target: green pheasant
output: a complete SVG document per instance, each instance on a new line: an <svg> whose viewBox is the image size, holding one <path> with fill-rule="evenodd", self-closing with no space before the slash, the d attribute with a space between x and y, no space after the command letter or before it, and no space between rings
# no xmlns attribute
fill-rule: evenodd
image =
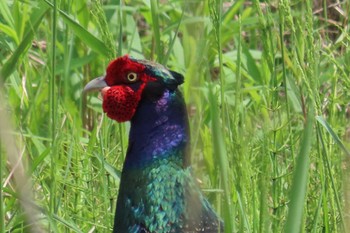
<svg viewBox="0 0 350 233"><path fill-rule="evenodd" d="M108 117L119 122L130 121L131 125L128 149L122 172L113 232L125 233L130 232L134 233L149 232L161 233L170 232L178 233L183 232L206 232L210 233L223 232L223 223L202 194L193 177L187 161L189 138L189 131L187 113L182 95L178 89L178 85L184 83L183 75L167 69L163 66L149 61L135 59L126 55L110 62L105 77L95 79L86 85L84 91L100 90L103 97L103 109Z"/></svg>

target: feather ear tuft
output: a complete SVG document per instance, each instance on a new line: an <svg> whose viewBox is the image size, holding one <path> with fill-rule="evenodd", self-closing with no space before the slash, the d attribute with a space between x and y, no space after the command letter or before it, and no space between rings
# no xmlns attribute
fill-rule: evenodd
<svg viewBox="0 0 350 233"><path fill-rule="evenodd" d="M171 75L171 78L169 78L164 81L169 89L173 91L180 85L184 83L184 76L181 74L171 70L168 70Z"/></svg>
<svg viewBox="0 0 350 233"><path fill-rule="evenodd" d="M180 85L184 83L184 76L181 74L171 70L168 71L172 74L172 76L177 80L177 84Z"/></svg>

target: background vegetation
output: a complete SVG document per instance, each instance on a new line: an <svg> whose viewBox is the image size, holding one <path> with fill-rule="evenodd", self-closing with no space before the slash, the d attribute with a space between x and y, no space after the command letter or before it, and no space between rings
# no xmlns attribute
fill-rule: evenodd
<svg viewBox="0 0 350 233"><path fill-rule="evenodd" d="M83 86L94 77L102 75L110 60L126 53L138 58L155 60L185 75L186 81L182 87L188 107L192 132L192 157L195 174L204 192L225 221L226 232L343 232L349 229L350 199L349 177L350 113L350 65L349 2L321 0L310 1L278 0L265 1L175 0L96 1L70 0L0 0L0 64L1 68L0 121L1 139L0 158L0 232L85 232L111 232L120 174L127 144L128 124L119 125L102 115L100 99L96 96L83 97L82 92ZM23 208L30 213L26 217Z"/></svg>

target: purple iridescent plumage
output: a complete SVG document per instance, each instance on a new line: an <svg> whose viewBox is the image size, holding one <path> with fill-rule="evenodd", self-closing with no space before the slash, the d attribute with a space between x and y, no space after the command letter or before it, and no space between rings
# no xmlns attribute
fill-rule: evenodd
<svg viewBox="0 0 350 233"><path fill-rule="evenodd" d="M180 95L177 91L170 94L169 91L165 91L163 96L158 101L142 100L131 122L131 127L129 137L129 148L124 166L129 167L140 167L147 166L149 162L152 162L152 159L171 156L174 151L185 150L188 141L187 124L186 109L182 103L176 103L180 101L175 95ZM169 109L169 103L173 106Z"/></svg>

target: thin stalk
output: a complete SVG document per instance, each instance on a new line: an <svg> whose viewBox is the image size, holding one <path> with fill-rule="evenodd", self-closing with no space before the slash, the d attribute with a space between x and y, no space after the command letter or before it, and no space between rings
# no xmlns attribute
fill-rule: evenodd
<svg viewBox="0 0 350 233"><path fill-rule="evenodd" d="M118 18L119 22L119 34L118 41L117 56L121 56L122 55L123 41L123 34L122 36L123 30L123 17L122 4L122 0L119 0Z"/></svg>
<svg viewBox="0 0 350 233"><path fill-rule="evenodd" d="M119 0L119 8L118 12L119 26L119 34L118 41L117 56L122 56L123 40L123 17L122 4L122 0ZM121 152L124 156L125 154L124 145L125 141L124 143L125 128L123 124L118 124L118 131L119 133L120 145Z"/></svg>
<svg viewBox="0 0 350 233"><path fill-rule="evenodd" d="M285 23L283 11L279 10L280 24L280 32L279 30L280 36L281 53L282 59L282 75L284 86L283 84L285 97L284 97L286 109L287 118L287 122L291 122L291 113L288 98L289 93L288 92L288 86L286 70L286 64L284 61L286 60L285 55L284 36L284 23ZM292 135L293 135L292 130L291 124L287 124L288 130L288 132L290 136L290 139L289 137L291 148L290 146L291 154L294 160L294 143ZM290 6L286 6L284 7L288 7Z"/></svg>
<svg viewBox="0 0 350 233"><path fill-rule="evenodd" d="M224 89L225 83L223 71L222 41L221 31L222 17L222 0L213 0L213 2L209 2L209 6L211 15L211 19L215 30L216 42L218 54L219 66L220 90L220 99L221 101L220 106L221 112L219 117L215 108L215 107L219 107L213 92L213 87L211 86L209 87L210 95L210 101L213 105L214 108L211 112L212 127L213 137L213 142L214 148L219 158L219 166L221 174L222 185L224 190L224 202L225 204L223 209L224 213L225 227L225 232L229 233L233 232L233 214L231 200L231 189L229 177L229 168L227 152L225 141L225 130L221 129L220 125L225 125L227 121L225 116L226 108L224 94Z"/></svg>
<svg viewBox="0 0 350 233"><path fill-rule="evenodd" d="M239 132L238 128L239 120L239 115L240 111L239 107L241 103L244 104L241 101L241 60L242 50L242 46L241 41L242 43L241 30L241 17L240 15L238 19L239 23L238 35L237 52L237 59L236 68L237 66L236 73L236 85L235 96L234 115L234 124L235 130L234 134L237 136Z"/></svg>
<svg viewBox="0 0 350 233"><path fill-rule="evenodd" d="M152 25L154 36L157 59L158 60L160 61L162 57L161 43L160 36L160 30L158 18L159 14L158 5L158 0L151 0L151 7L152 21Z"/></svg>
<svg viewBox="0 0 350 233"><path fill-rule="evenodd" d="M1 176L0 183L0 232L5 232L5 217L4 206L3 189L3 155L2 150L3 152L1 137L0 140L0 178ZM0 130L2 130L1 128Z"/></svg>
<svg viewBox="0 0 350 233"><path fill-rule="evenodd" d="M233 118L234 130L233 135L235 136L233 140L235 149L235 154L236 154L235 158L240 158L241 152L242 154L240 138L238 135L240 135L239 124L241 117L241 106L243 105L241 88L241 84L242 78L241 69L242 43L242 39L241 34L242 36L241 28L242 24L240 15L238 15L238 37L237 46L236 79L235 99L234 110L234 120ZM244 185L239 185L238 191L237 193L238 201L240 209L240 216L244 224L240 224L240 232L243 232L246 228L249 233L251 231L250 228L245 211L244 210L245 205L242 205L241 195L244 195L244 190L243 192ZM223 88L221 88L222 102L224 97L224 92ZM224 86L222 83L221 87ZM227 120L229 117L227 115Z"/></svg>
<svg viewBox="0 0 350 233"><path fill-rule="evenodd" d="M49 91L50 113L51 125L50 129L51 143L51 157L50 155L51 160L50 165L51 165L50 174L50 204L49 206L51 218L57 212L56 205L56 161L57 157L56 148L56 109L55 80L56 56L56 48L57 26L57 21L58 9L56 0L54 0L53 3L52 27L52 39L51 43L52 45L51 50L52 48L51 61L51 74L49 82ZM51 230L56 227L51 224L50 225Z"/></svg>
<svg viewBox="0 0 350 233"><path fill-rule="evenodd" d="M230 183L229 176L229 168L228 164L227 153L225 143L225 139L220 121L220 118L218 114L217 108L219 107L217 102L216 97L213 92L213 88L211 85L209 88L209 99L210 105L213 109L211 110L212 130L212 135L214 151L219 158L219 165L221 176L221 180L224 192L224 202L225 204L223 209L224 213L225 227L225 233L229 233L233 232L232 227L233 216L231 200L231 195L229 181Z"/></svg>
<svg viewBox="0 0 350 233"><path fill-rule="evenodd" d="M166 54L163 59L160 59L161 63L162 64L166 65L171 53L173 50L174 44L178 35L179 30L182 22L183 21L184 11L182 11L181 16L178 23L177 27L174 33L174 35L170 42L168 50Z"/></svg>
<svg viewBox="0 0 350 233"><path fill-rule="evenodd" d="M223 71L223 59L222 54L221 35L221 23L220 23L216 26L218 26L217 40L218 52L219 65L219 69L220 87L221 106L221 118L223 118L224 118L225 114L225 109L224 105L225 101L224 94L224 89L225 83ZM219 13L219 17L218 21L221 22L221 9L220 7ZM220 0L220 5L221 7L222 3ZM227 122L223 119L223 122Z"/></svg>
<svg viewBox="0 0 350 233"><path fill-rule="evenodd" d="M332 188L334 197L338 211L339 216L336 218L340 219L341 225L344 228L342 229L346 229L343 215L342 206L335 183L334 177L332 171L331 165L329 159L330 156L327 153L326 146L324 142L324 140L322 136L322 131L319 129L320 127L319 123L317 126L318 133L320 138L320 142L322 147L322 157L324 161L325 166L329 176L330 182L328 182ZM319 118L316 119L320 122Z"/></svg>
<svg viewBox="0 0 350 233"><path fill-rule="evenodd" d="M273 174L272 181L272 189L273 209L273 213L274 218L272 226L273 232L278 232L280 223L278 217L278 209L279 201L278 203L279 198L278 179L279 175L277 155L278 142L277 135L277 123L279 118L274 116L278 113L278 94L277 96L278 90L278 84L277 80L276 67L273 67L272 74L273 72L271 85L272 85L271 109L273 117L272 121L273 123L273 136L272 134L273 140L272 138L273 146L273 151L271 151L272 173ZM273 65L276 66L276 64Z"/></svg>

